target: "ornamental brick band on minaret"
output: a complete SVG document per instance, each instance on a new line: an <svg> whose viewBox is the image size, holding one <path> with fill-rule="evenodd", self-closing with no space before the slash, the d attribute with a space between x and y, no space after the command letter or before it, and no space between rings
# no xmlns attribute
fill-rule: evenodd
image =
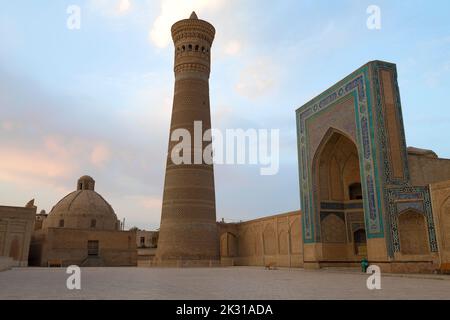
<svg viewBox="0 0 450 320"><path fill-rule="evenodd" d="M210 23L198 19L194 11L189 19L185 19L177 22L173 25L171 30L175 48L175 82L174 97L170 131L170 138L175 129L185 129L189 131L192 137L191 150L191 164L175 164L171 158L172 150L180 141L169 141L164 188L160 231L156 256L156 264L172 266L207 264L219 260L219 250L216 220L214 177L213 165L205 163L202 156L201 163L194 162L194 151L201 147L200 153L209 142L202 142L202 146L194 144L194 122L201 121L202 125L202 134L211 127L209 92L209 84L211 49L215 34L215 29Z"/></svg>

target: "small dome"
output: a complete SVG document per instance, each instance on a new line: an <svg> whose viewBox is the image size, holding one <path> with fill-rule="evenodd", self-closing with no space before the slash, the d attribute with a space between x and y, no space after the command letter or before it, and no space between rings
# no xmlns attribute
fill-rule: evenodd
<svg viewBox="0 0 450 320"><path fill-rule="evenodd" d="M55 227L59 227L81 229L118 230L118 222L116 214L111 206L101 195L94 191L95 180L88 176L83 176L78 181L77 186L77 190L69 194L60 200L51 210L44 224L44 228Z"/></svg>
<svg viewBox="0 0 450 320"><path fill-rule="evenodd" d="M92 190L92 192L95 188L95 180L91 177L86 175L79 178L77 184L77 190Z"/></svg>

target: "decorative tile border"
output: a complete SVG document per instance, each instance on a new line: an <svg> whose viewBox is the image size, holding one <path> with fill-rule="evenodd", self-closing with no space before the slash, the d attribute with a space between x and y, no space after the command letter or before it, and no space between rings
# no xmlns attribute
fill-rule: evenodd
<svg viewBox="0 0 450 320"><path fill-rule="evenodd" d="M303 234L305 243L320 242L320 231L317 225L318 219L318 212L313 194L312 164L308 163L309 155L306 121L328 108L332 108L343 98L351 96L354 101L357 132L357 140L362 181L362 187L365 198L364 205L364 211L370 213L365 216L368 238L375 238L384 237L384 228L381 210L381 192L378 171L377 155L375 149L374 122L372 118L372 104L370 90L369 65L366 65L355 72L316 98L297 110L297 123L300 182L303 216Z"/></svg>
<svg viewBox="0 0 450 320"><path fill-rule="evenodd" d="M387 200L389 209L390 221L391 224L390 229L391 239L392 239L390 247L389 246L390 253L397 252L401 252L398 228L398 215L406 210L411 209L421 213L425 216L427 224L430 249L431 252L438 252L438 246L436 238L436 232L433 218L430 192L428 187L417 187L406 186L402 187L390 188L387 192ZM405 198L413 201L404 202ZM415 199L411 197L415 195Z"/></svg>
<svg viewBox="0 0 450 320"><path fill-rule="evenodd" d="M401 110L401 103L398 85L396 68L393 64L380 61L377 61L377 63L372 65L372 81L374 88L375 97L374 100L377 117L377 134L379 142L379 145L383 160L381 164L383 168L382 172L384 173L384 183L390 185L407 185L410 180L409 166L408 162L405 135L403 122L403 118ZM403 178L395 178L393 174L392 165L390 161L389 146L389 134L386 130L383 102L383 88L380 77L380 70L387 70L391 72L392 76L391 80L394 92L396 116L399 129L398 136L402 147L400 151L403 165Z"/></svg>
<svg viewBox="0 0 450 320"><path fill-rule="evenodd" d="M345 210L358 209L362 209L363 207L363 203L361 202L348 203L342 202L321 202L321 209L324 210Z"/></svg>
<svg viewBox="0 0 450 320"><path fill-rule="evenodd" d="M397 214L409 207L425 214L427 221L431 252L438 251L429 192L427 187L410 187L410 179L400 97L397 79L396 65L378 60L367 64L300 108L296 111L301 201L302 205L303 237L304 243L311 243L320 242L320 209L340 210L333 204L321 204L321 208L317 208L316 200L317 186L313 186L313 164L308 161L313 158L309 153L308 135L306 122L320 115L322 111L333 108L343 99L350 97L354 99L355 117L361 180L363 195L364 215L367 238L386 238L388 255L394 258L394 252L400 251L399 244L397 222ZM391 160L389 137L385 124L386 124L383 95L383 85L381 81L380 71L388 70L391 74L391 85L393 92L398 131L396 135L400 139L399 143L403 172L402 177L394 177Z"/></svg>

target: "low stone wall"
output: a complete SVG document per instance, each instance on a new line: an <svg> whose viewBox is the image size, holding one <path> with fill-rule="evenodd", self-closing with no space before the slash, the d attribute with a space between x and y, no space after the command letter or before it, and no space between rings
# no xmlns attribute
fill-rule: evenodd
<svg viewBox="0 0 450 320"><path fill-rule="evenodd" d="M303 267L303 255L299 254L292 254L290 255L277 255L250 257L222 257L221 262L222 266L266 266L283 267L287 267L298 268Z"/></svg>
<svg viewBox="0 0 450 320"><path fill-rule="evenodd" d="M132 231L117 231L97 230L58 228L48 228L34 233L31 245L30 265L35 266L47 267L50 261L61 261L63 267L71 265L82 265L88 257L88 241L98 241L98 257L102 259L94 262L105 266L117 267L124 266L137 266L136 232Z"/></svg>
<svg viewBox="0 0 450 320"><path fill-rule="evenodd" d="M221 262L223 266L265 266L290 267L303 267L303 249L301 223L301 215L300 211L295 211L282 214L276 215L239 223L218 223L220 247Z"/></svg>
<svg viewBox="0 0 450 320"><path fill-rule="evenodd" d="M0 256L0 272L3 271L9 270L10 269L14 266L14 262L12 258L8 257Z"/></svg>
<svg viewBox="0 0 450 320"><path fill-rule="evenodd" d="M156 259L149 261L148 266L154 267L173 268L202 268L217 267L221 267L222 265L220 260L190 260L186 259L180 260L168 260L158 261Z"/></svg>
<svg viewBox="0 0 450 320"><path fill-rule="evenodd" d="M137 251L137 267L148 267L152 266L152 262L155 257L156 252L156 248L138 248Z"/></svg>
<svg viewBox="0 0 450 320"><path fill-rule="evenodd" d="M430 185L430 191L432 200L433 216L436 227L436 231L439 248L440 271L443 273L450 273L450 180L441 182Z"/></svg>
<svg viewBox="0 0 450 320"><path fill-rule="evenodd" d="M412 185L416 185L425 186L429 184L435 184L450 179L450 159L434 158L430 158L430 157L408 154L408 159L409 169L411 177L411 181Z"/></svg>
<svg viewBox="0 0 450 320"><path fill-rule="evenodd" d="M0 256L5 257L11 257L14 261L14 266L25 267L28 265L28 261L30 242L32 232L34 229L34 223L36 211L36 207L31 204L24 207L0 206Z"/></svg>

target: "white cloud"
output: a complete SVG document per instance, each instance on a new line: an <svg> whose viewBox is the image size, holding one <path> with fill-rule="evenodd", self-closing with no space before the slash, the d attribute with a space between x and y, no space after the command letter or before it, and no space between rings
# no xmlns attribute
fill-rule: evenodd
<svg viewBox="0 0 450 320"><path fill-rule="evenodd" d="M95 146L94 147L91 154L91 163L98 167L102 167L110 158L111 153L108 147L104 145L100 144Z"/></svg>
<svg viewBox="0 0 450 320"><path fill-rule="evenodd" d="M131 6L131 2L128 0L121 0L119 4L119 12L123 13L129 10Z"/></svg>
<svg viewBox="0 0 450 320"><path fill-rule="evenodd" d="M162 205L162 200L160 197L152 196L134 196L135 200L143 207L147 209L154 209L158 211L161 209Z"/></svg>
<svg viewBox="0 0 450 320"><path fill-rule="evenodd" d="M166 47L170 44L171 38L170 30L173 23L181 19L187 19L190 15L192 11L196 11L196 12L201 20L201 14L205 12L216 12L222 7L226 0L161 0L161 10L154 23L150 31L150 40L158 47L162 48Z"/></svg>
<svg viewBox="0 0 450 320"><path fill-rule="evenodd" d="M5 131L12 131L16 126L17 125L13 122L8 120L5 120L0 123L0 128Z"/></svg>
<svg viewBox="0 0 450 320"><path fill-rule="evenodd" d="M241 50L241 44L239 41L235 40L232 40L228 42L225 48L225 53L229 55L237 55Z"/></svg>
<svg viewBox="0 0 450 320"><path fill-rule="evenodd" d="M243 96L250 98L257 98L268 94L275 89L279 81L279 72L272 60L268 58L259 58L241 70L238 82L235 89Z"/></svg>
<svg viewBox="0 0 450 320"><path fill-rule="evenodd" d="M61 159L56 159L47 154L44 153L37 150L23 150L19 148L3 148L0 152L0 156L2 160L0 163L0 173L1 171L0 180L8 180L22 176L33 177L37 179L58 177L70 174L73 170L73 164L67 161L61 161Z"/></svg>
<svg viewBox="0 0 450 320"><path fill-rule="evenodd" d="M130 0L89 0L88 5L88 10L109 17L116 17L121 15L127 12L131 9L132 4Z"/></svg>

